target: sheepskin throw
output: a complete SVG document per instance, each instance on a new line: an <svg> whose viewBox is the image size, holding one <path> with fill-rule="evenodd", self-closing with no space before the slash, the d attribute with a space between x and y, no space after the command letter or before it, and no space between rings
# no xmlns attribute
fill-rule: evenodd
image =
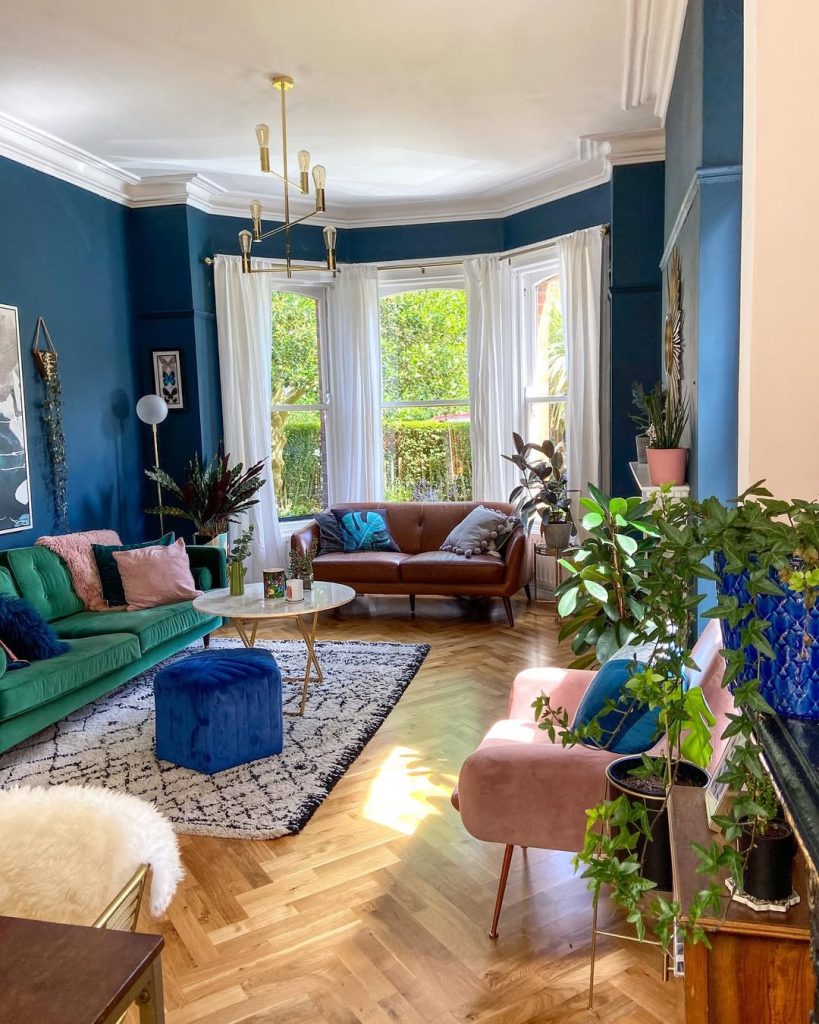
<svg viewBox="0 0 819 1024"><path fill-rule="evenodd" d="M38 539L35 544L44 546L58 555L65 563L70 574L75 592L88 610L93 611L108 610L109 607L103 596L102 586L93 550L93 545L120 545L121 541L118 534L111 530L93 530L57 536L45 536Z"/></svg>
<svg viewBox="0 0 819 1024"><path fill-rule="evenodd" d="M156 917L166 910L183 875L176 838L168 822L150 803L129 795L91 786L60 785L47 787L14 786L0 792L0 914L70 924L91 925L143 863L151 866L150 913Z"/></svg>

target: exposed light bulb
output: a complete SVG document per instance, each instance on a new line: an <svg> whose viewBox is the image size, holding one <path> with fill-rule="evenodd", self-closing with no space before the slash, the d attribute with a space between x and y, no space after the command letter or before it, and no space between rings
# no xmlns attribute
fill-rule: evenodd
<svg viewBox="0 0 819 1024"><path fill-rule="evenodd" d="M252 234L249 230L245 229L239 232L239 239L241 254L241 265L242 273L251 273L251 260L250 253L253 240Z"/></svg>
<svg viewBox="0 0 819 1024"><path fill-rule="evenodd" d="M327 252L326 261L327 259L327 269L333 271L337 270L335 248L337 235L337 231L334 226L328 225L323 230L323 236Z"/></svg>
<svg viewBox="0 0 819 1024"><path fill-rule="evenodd" d="M298 153L298 162L300 173L300 189L303 194L309 194L309 173L310 153L306 150L300 150Z"/></svg>
<svg viewBox="0 0 819 1024"><path fill-rule="evenodd" d="M326 182L326 168L322 165L318 164L313 167L312 174L316 188L319 189L324 189Z"/></svg>
<svg viewBox="0 0 819 1024"><path fill-rule="evenodd" d="M252 221L252 230L254 239L259 241L261 234L262 203L258 200L254 200L250 202L250 213Z"/></svg>
<svg viewBox="0 0 819 1024"><path fill-rule="evenodd" d="M310 153L306 150L300 150L297 155L300 172L306 172L309 170L310 158Z"/></svg>
<svg viewBox="0 0 819 1024"><path fill-rule="evenodd" d="M255 129L256 137L260 148L269 148L269 143L270 131L269 126L263 123L259 123Z"/></svg>

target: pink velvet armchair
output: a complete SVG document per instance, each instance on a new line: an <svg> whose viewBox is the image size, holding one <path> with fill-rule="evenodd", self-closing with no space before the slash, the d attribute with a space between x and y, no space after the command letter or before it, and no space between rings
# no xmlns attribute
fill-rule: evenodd
<svg viewBox="0 0 819 1024"><path fill-rule="evenodd" d="M594 672L553 668L533 668L519 673L512 686L506 719L496 722L473 754L463 764L451 802L460 813L465 828L477 839L505 845L490 937L497 938L497 928L514 846L578 852L583 846L585 828L585 810L605 797L605 767L619 755L581 746L563 748L560 742L552 743L546 732L537 728L531 704L542 691L548 693L554 706L565 706L573 716ZM717 720L712 768L718 761L722 746L719 738L731 707L730 694L720 686L725 665L719 651L722 646L718 622L709 623L694 649L694 658L699 667L699 684Z"/></svg>

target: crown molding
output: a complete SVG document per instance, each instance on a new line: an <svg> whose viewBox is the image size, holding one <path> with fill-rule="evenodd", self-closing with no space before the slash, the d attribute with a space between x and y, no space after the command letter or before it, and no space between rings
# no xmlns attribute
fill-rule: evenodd
<svg viewBox="0 0 819 1024"><path fill-rule="evenodd" d="M126 187L140 181L137 176L41 130L37 129L6 114L0 112L0 155L116 202L127 205Z"/></svg>
<svg viewBox="0 0 819 1024"><path fill-rule="evenodd" d="M504 218L602 184L610 179L612 166L664 159L664 133L661 128L644 131L589 135L578 139L576 157L563 163L516 180L512 188L502 193L486 191L470 198L444 198L433 200L359 204L333 202L330 211L312 217L310 223L319 226L332 224L339 228L366 228ZM248 218L248 203L258 195L230 190L199 173L138 176L40 130L0 113L0 154L11 159L131 208L177 205L188 205L210 214ZM265 220L282 220L283 211L276 202L265 201Z"/></svg>
<svg viewBox="0 0 819 1024"><path fill-rule="evenodd" d="M628 0L626 19L624 70L621 90L621 106L624 111L652 103L655 115L664 123L673 81L688 0Z"/></svg>

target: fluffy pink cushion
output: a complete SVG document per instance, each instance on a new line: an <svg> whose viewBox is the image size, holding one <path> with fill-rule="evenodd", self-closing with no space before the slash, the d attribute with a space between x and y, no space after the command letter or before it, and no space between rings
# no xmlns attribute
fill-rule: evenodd
<svg viewBox="0 0 819 1024"><path fill-rule="evenodd" d="M121 577L128 610L137 610L192 599L201 595L202 591L196 590L184 541L181 537L173 545L150 547L118 552L113 552Z"/></svg>
<svg viewBox="0 0 819 1024"><path fill-rule="evenodd" d="M120 545L121 541L118 534L111 530L94 530L58 536L42 536L35 543L53 551L63 560L68 569L75 592L88 610L95 611L110 610L103 596L102 587L92 548L93 544L108 545Z"/></svg>

